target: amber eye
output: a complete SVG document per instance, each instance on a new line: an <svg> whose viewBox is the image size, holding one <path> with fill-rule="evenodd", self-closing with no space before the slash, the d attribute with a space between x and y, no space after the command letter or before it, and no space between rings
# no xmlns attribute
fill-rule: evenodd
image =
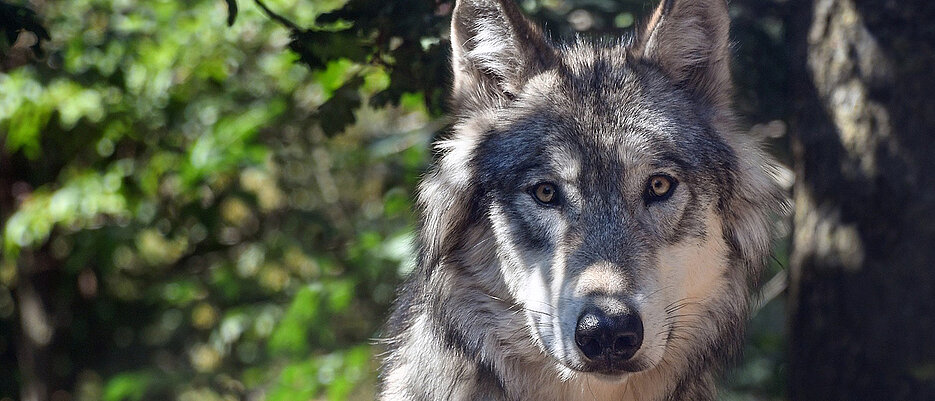
<svg viewBox="0 0 935 401"><path fill-rule="evenodd" d="M557 190L554 184L547 183L540 183L535 186L532 190L532 194L535 198L535 199L541 203L549 205L553 204L557 202Z"/></svg>
<svg viewBox="0 0 935 401"><path fill-rule="evenodd" d="M647 185L647 194L651 200L661 200L670 196L676 185L676 181L672 178L665 175L655 175L649 178Z"/></svg>

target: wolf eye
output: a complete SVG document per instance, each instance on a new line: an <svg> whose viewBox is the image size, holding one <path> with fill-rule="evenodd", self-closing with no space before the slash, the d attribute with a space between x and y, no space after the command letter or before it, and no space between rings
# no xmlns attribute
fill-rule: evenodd
<svg viewBox="0 0 935 401"><path fill-rule="evenodd" d="M647 202L651 202L665 200L670 196L677 185L677 182L671 177L659 174L651 176L648 181L645 196Z"/></svg>
<svg viewBox="0 0 935 401"><path fill-rule="evenodd" d="M558 200L556 185L549 183L540 183L531 188L531 194L539 203L546 205L555 205Z"/></svg>

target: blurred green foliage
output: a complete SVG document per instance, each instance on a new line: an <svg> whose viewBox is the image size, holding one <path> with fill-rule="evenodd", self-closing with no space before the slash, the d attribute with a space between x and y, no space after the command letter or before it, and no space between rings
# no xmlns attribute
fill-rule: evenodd
<svg viewBox="0 0 935 401"><path fill-rule="evenodd" d="M35 2L38 21L51 33L41 58L26 52L46 36L18 30L0 39L0 372L0 397L19 399L36 379L75 400L192 399L309 400L373 399L378 348L372 345L400 278L412 268L415 219L412 204L417 179L431 161L430 142L447 125L443 115L448 76L446 35L451 2L404 0L269 0L264 2L221 0L76 0L65 2ZM773 2L736 1L733 6L740 67L757 79L741 79L740 104L754 124L783 118L781 70L782 16ZM527 0L520 3L556 37L569 37L581 31L596 35L620 35L650 11L652 0ZM755 322L746 362L731 378L727 399L768 399L781 397L782 305L774 301ZM37 367L23 361L33 358L47 364ZM48 372L37 379L29 369Z"/></svg>

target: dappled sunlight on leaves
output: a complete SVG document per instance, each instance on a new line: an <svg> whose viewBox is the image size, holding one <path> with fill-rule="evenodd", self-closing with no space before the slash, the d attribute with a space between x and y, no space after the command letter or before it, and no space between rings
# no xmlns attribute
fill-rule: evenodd
<svg viewBox="0 0 935 401"><path fill-rule="evenodd" d="M104 1L79 1L68 4L50 4L39 10L56 32L47 47L60 66L29 65L0 76L0 91L18 96L0 96L0 138L16 169L12 179L22 182L15 207L3 222L3 256L0 260L0 323L17 321L12 292L23 278L17 265L48 245L65 286L76 290L57 295L74 305L61 312L82 325L55 329L68 332L80 353L72 356L73 395L82 399L128 400L141 399L345 399L360 383L373 381L373 349L362 345L372 339L391 299L401 266L411 264L413 178L426 168L429 139L441 125L433 125L422 96L410 93L400 106L375 110L366 105L369 98L393 85L386 67L336 58L315 71L296 63L298 57L285 49L289 35L250 4L241 4L232 28L217 14L217 1L161 2L133 5ZM310 12L296 1L269 2L281 10L305 10L291 16L304 22L341 4L316 3Z"/></svg>

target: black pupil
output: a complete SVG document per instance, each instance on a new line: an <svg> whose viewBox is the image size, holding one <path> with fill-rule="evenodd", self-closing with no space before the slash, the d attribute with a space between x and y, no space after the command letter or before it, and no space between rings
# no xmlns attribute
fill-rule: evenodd
<svg viewBox="0 0 935 401"><path fill-rule="evenodd" d="M541 194L543 198L550 198L552 194L552 189L549 185L544 185L540 187L540 194Z"/></svg>
<svg viewBox="0 0 935 401"><path fill-rule="evenodd" d="M656 190L657 194L663 190L665 185L665 183L663 179L662 178L658 178L654 180L653 185L654 189Z"/></svg>

